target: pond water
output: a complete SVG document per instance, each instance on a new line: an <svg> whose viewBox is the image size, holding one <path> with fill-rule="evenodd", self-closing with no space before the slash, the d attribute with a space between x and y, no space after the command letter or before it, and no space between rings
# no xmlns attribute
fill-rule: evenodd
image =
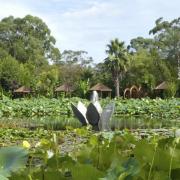
<svg viewBox="0 0 180 180"><path fill-rule="evenodd" d="M174 127L180 127L180 118L173 119L159 118L154 118L143 116L127 116L129 117L121 116L115 116L111 122L111 126L116 128L117 129L125 129L123 128L132 129L155 129L166 128L168 129Z"/></svg>
<svg viewBox="0 0 180 180"><path fill-rule="evenodd" d="M22 118L4 118L6 117L0 118L0 127L23 127L27 128L34 129L41 127L45 128L46 129L58 130L62 130L66 128L67 126L71 126L75 128L81 127L80 123L77 119L73 117L63 116L55 116L57 117L45 116L47 117L42 117ZM113 116L111 122L111 128L114 129L121 130L126 128L129 129L159 129L163 128L168 129L174 127L180 128L180 118L175 119L157 118L152 118L144 116Z"/></svg>

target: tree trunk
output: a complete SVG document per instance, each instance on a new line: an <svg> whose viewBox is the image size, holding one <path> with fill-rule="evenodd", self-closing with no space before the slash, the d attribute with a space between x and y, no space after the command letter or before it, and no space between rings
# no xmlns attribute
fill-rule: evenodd
<svg viewBox="0 0 180 180"><path fill-rule="evenodd" d="M115 82L115 96L118 97L120 96L119 91L119 77L116 77Z"/></svg>
<svg viewBox="0 0 180 180"><path fill-rule="evenodd" d="M178 70L177 74L178 78L179 81L180 79L180 58L178 54L177 62L178 60L177 64Z"/></svg>

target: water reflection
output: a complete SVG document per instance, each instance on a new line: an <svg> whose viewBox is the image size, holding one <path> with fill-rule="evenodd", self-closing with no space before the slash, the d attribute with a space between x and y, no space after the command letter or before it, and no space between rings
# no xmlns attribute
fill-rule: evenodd
<svg viewBox="0 0 180 180"><path fill-rule="evenodd" d="M81 127L81 126L80 122L76 119L72 117L72 118L67 117L69 116L55 116L57 117L51 116L44 116L46 117L41 117L23 118L4 118L6 117L0 118L0 127L9 128L28 128L32 130L35 129L40 128L56 130L64 130L67 126L71 126L75 128Z"/></svg>
<svg viewBox="0 0 180 180"><path fill-rule="evenodd" d="M154 129L167 128L176 127L180 127L180 118L176 119L167 119L163 118L160 119L156 118L152 118L144 116L114 116L111 122L111 127L114 129L118 129L120 130L125 128L130 129Z"/></svg>
<svg viewBox="0 0 180 180"><path fill-rule="evenodd" d="M0 127L15 128L19 128L20 127L32 129L40 128L56 130L62 130L66 128L68 126L75 128L81 127L81 125L78 120L73 117L63 116L55 116L57 117L45 116L47 117L42 117L22 118L0 118ZM167 128L176 127L180 128L180 118L174 119L163 119L153 118L142 116L113 116L111 122L111 126L112 130L117 129L117 130L121 130L125 128L130 129L154 129Z"/></svg>

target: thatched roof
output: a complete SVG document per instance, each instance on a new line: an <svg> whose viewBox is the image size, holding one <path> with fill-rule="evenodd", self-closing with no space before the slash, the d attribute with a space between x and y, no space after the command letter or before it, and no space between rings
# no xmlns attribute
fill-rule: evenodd
<svg viewBox="0 0 180 180"><path fill-rule="evenodd" d="M155 90L163 90L167 89L167 82L163 81L165 82L163 82L156 87Z"/></svg>
<svg viewBox="0 0 180 180"><path fill-rule="evenodd" d="M89 91L94 91L92 90L97 91L104 91L109 92L113 90L101 83L99 83L97 84L89 89L91 90Z"/></svg>
<svg viewBox="0 0 180 180"><path fill-rule="evenodd" d="M72 92L73 91L73 87L71 85L67 84L64 84L60 86L55 89L55 92Z"/></svg>
<svg viewBox="0 0 180 180"><path fill-rule="evenodd" d="M24 86L21 86L21 87L13 91L16 93L30 93L31 91L31 89Z"/></svg>

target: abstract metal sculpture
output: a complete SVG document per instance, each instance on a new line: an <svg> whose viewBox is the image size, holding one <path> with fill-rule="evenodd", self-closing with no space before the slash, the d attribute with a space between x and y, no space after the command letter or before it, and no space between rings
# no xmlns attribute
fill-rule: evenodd
<svg viewBox="0 0 180 180"><path fill-rule="evenodd" d="M110 125L110 120L112 115L113 115L115 107L115 104L113 103L109 103L111 104L106 105L101 115L100 120L98 124L99 129L102 131L109 131L111 130Z"/></svg>
<svg viewBox="0 0 180 180"><path fill-rule="evenodd" d="M96 91L93 91L93 96L92 94L91 100L92 102L88 105L87 109L85 106L82 102L78 102L77 108L75 105L71 104L72 109L74 114L79 120L83 126L85 126L89 124L92 125L92 129L98 131L109 131L110 129L110 119L114 111L115 105L114 103L107 104L103 111L98 100L98 95Z"/></svg>
<svg viewBox="0 0 180 180"><path fill-rule="evenodd" d="M79 102L78 103L77 107L72 104L71 105L72 111L73 109L74 114L79 120L83 126L87 125L88 123L86 116L87 109L84 105L83 103Z"/></svg>

